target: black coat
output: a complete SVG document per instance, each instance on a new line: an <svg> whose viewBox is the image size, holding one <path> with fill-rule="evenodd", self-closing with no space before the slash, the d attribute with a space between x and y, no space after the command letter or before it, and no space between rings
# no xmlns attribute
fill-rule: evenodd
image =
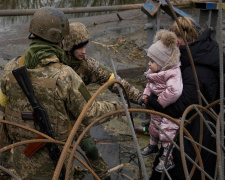
<svg viewBox="0 0 225 180"><path fill-rule="evenodd" d="M214 101L219 98L219 87L218 83L219 75L219 48L216 42L211 39L210 36L211 33L210 30L206 30L199 39L189 45L190 50L194 61L197 74L201 91L209 103ZM163 109L157 100L157 95L156 97L153 93L149 98L148 104L155 110L162 112L171 116L177 118L181 117L184 111L189 105L194 104L198 104L198 101L196 88L195 81L192 69L188 55L185 46L180 46L181 56L181 67L183 82L183 92L181 96L177 101L177 102Z"/></svg>
<svg viewBox="0 0 225 180"><path fill-rule="evenodd" d="M211 32L210 30L206 30L197 40L189 45L190 49L194 62L199 82L200 90L209 103L219 99L219 49L218 45L215 41L210 38ZM188 54L184 45L180 47L181 55L181 67L183 82L183 90L182 94L178 100L173 104L165 108L161 107L157 100L157 96L152 94L149 98L148 103L154 110L170 115L172 117L177 118L181 117L183 113L188 106L192 104L199 104L195 81L191 65ZM173 157L174 156L175 167L169 171L172 179L185 179L183 172L180 154L178 150L174 149ZM203 159L204 167L208 174L210 174L212 178L215 170L216 156L202 150L201 155ZM210 132L204 126L204 134L203 145L214 151L215 151L215 139L211 137ZM199 116L187 127L189 132L198 143L199 131ZM194 159L195 155L194 151L190 142L184 140L184 144L185 152L187 153ZM150 179L156 179L160 178L160 174L153 170L152 175ZM196 172L192 179L201 179L200 173ZM189 170L193 165L187 162ZM159 156L155 160L154 164L157 165Z"/></svg>

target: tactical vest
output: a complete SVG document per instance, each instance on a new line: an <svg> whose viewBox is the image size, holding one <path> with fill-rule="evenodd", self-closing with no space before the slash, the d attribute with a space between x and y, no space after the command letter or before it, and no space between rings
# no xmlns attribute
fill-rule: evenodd
<svg viewBox="0 0 225 180"><path fill-rule="evenodd" d="M61 70L62 64L58 63L52 63L51 65L44 67L40 67L37 69L28 69L28 71L34 90L35 95L37 99L41 106L45 108L48 114L49 118L51 124L57 140L64 141L67 139L69 132L69 127L71 126L69 118L67 115L66 109L57 109L57 104L65 102L55 96L56 83ZM25 126L35 129L34 120L24 120L20 117L22 112L32 112L32 108L29 102L19 86L16 81L12 73L10 73L9 78L7 85L9 100L8 104L5 111L6 120L12 121ZM23 140L32 139L37 136L37 135L29 131L13 126L8 126L9 133L10 137L15 141L19 141ZM20 57L17 61L21 61Z"/></svg>

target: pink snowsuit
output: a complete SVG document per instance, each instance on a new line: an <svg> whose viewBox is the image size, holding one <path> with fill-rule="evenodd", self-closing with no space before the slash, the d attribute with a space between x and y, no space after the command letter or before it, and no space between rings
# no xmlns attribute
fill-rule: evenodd
<svg viewBox="0 0 225 180"><path fill-rule="evenodd" d="M158 101L160 105L164 108L169 105L177 101L177 100L180 96L182 93L183 88L182 77L180 67L180 61L178 64L173 66L167 70L164 70L157 73L151 73L151 71L150 70L146 72L147 84L143 94L150 96L151 92L158 96ZM151 119L155 121L166 134L172 139L173 139L179 127L176 124L165 118L155 115L151 114ZM156 139L158 139L162 142L162 146L165 147L170 143L168 139L151 121L149 127L149 131L150 135Z"/></svg>

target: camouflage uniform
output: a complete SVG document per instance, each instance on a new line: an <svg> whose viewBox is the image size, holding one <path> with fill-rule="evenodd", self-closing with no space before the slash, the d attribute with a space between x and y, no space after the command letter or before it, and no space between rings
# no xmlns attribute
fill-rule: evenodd
<svg viewBox="0 0 225 180"><path fill-rule="evenodd" d="M70 67L59 63L59 59L55 56L44 59L41 62L35 69L28 69L29 74L33 85L36 97L41 105L46 109L57 140L64 141L67 139L69 133L68 128L70 123L74 124L77 118L91 96L89 92L80 78ZM35 128L33 121L25 121L21 119L21 112L31 112L32 110L31 106L12 74L11 71L19 66L20 59L12 59L6 66L2 75L1 84L1 90L9 99L8 104L5 109L5 116L6 120L12 121L22 125L25 125L31 128ZM49 156L47 148L45 147L41 149L30 159L23 153L24 146L23 146L13 148L14 154L13 152L14 167L19 176L23 179L50 179L52 176L55 168L52 161ZM88 125L93 119L102 115L107 112L116 110L120 104L115 103L115 104L107 102L95 102L89 110L87 115L83 120L83 125ZM15 142L29 139L33 139L36 135L30 132L20 128L12 126L7 126L8 132L11 139Z"/></svg>
<svg viewBox="0 0 225 180"><path fill-rule="evenodd" d="M5 124L1 123L0 124L0 149L10 144L11 144L10 139L8 136L7 128L6 128ZM5 152L0 154L0 165L6 168L8 168L12 167L12 164L10 160L10 155L11 155L9 151L7 151ZM2 177L6 180L7 179L9 179L9 175L5 172L1 170L0 171L0 180ZM2 120L4 115L3 113L0 113L0 119Z"/></svg>
<svg viewBox="0 0 225 180"><path fill-rule="evenodd" d="M77 73L82 79L86 85L93 83L98 83L96 84L102 85L108 81L112 74L112 71L106 67L99 63L99 61L87 56L85 56L85 57L82 61L77 59L73 56L72 58L74 62L71 64L69 64ZM64 37L64 50L68 52L73 51L74 47L80 48L83 44L87 44L90 38L90 35L86 27L82 23L76 22L70 24L70 34ZM138 100L142 94L140 91L133 86L129 84L126 80L124 80L119 77L119 79L122 83L125 89L129 96L129 98L132 102L137 103ZM109 87L109 90L113 92L118 94L118 90L117 89L114 84L114 86Z"/></svg>
<svg viewBox="0 0 225 180"><path fill-rule="evenodd" d="M114 76L111 70L101 64L96 60L88 56L85 56L84 59L80 60L73 56L74 50L78 49L82 47L87 44L90 38L89 32L83 23L76 22L70 24L70 31L69 35L65 36L63 43L64 49L67 53L69 58L72 60L69 66L73 68L76 72L82 79L85 84L88 85L92 83L96 83L102 85L108 81ZM108 173L107 174L108 167L105 161L101 158L96 160L91 156L89 156L89 160L93 168L93 170L97 173L99 177L106 177ZM132 86L126 81L119 77L119 78L128 94L129 98L132 102L137 103L138 99L142 94L139 90ZM109 90L114 93L119 94L117 89L116 84L109 86ZM81 144L81 148L85 151L86 147ZM90 136L90 132L86 133L86 137Z"/></svg>
<svg viewBox="0 0 225 180"><path fill-rule="evenodd" d="M72 67L82 79L86 85L93 83L98 83L96 84L102 85L108 81L112 74L112 71L100 63L96 60L88 56L85 56L84 60ZM129 98L132 102L137 103L138 100L142 94L140 91L133 86L131 85L125 80L118 77L119 79L122 83L125 89L128 94ZM111 92L119 94L118 91L117 87L114 85L113 85L109 87L109 89Z"/></svg>

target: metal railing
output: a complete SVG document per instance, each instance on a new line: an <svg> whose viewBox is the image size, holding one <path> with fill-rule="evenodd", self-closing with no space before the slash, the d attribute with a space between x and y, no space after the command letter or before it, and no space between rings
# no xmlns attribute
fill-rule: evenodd
<svg viewBox="0 0 225 180"><path fill-rule="evenodd" d="M64 8L58 8L61 10L66 14L83 13L97 12L112 11L128 10L135 9L139 9L141 8L143 4L126 4L128 5L123 5L105 6L86 7L82 7ZM37 9L9 9L5 10L0 10L0 16L22 16L33 15ZM177 1L171 2L172 5L177 6L188 6L192 5L195 1L184 0L182 1ZM216 1L214 0L213 0L214 2Z"/></svg>

